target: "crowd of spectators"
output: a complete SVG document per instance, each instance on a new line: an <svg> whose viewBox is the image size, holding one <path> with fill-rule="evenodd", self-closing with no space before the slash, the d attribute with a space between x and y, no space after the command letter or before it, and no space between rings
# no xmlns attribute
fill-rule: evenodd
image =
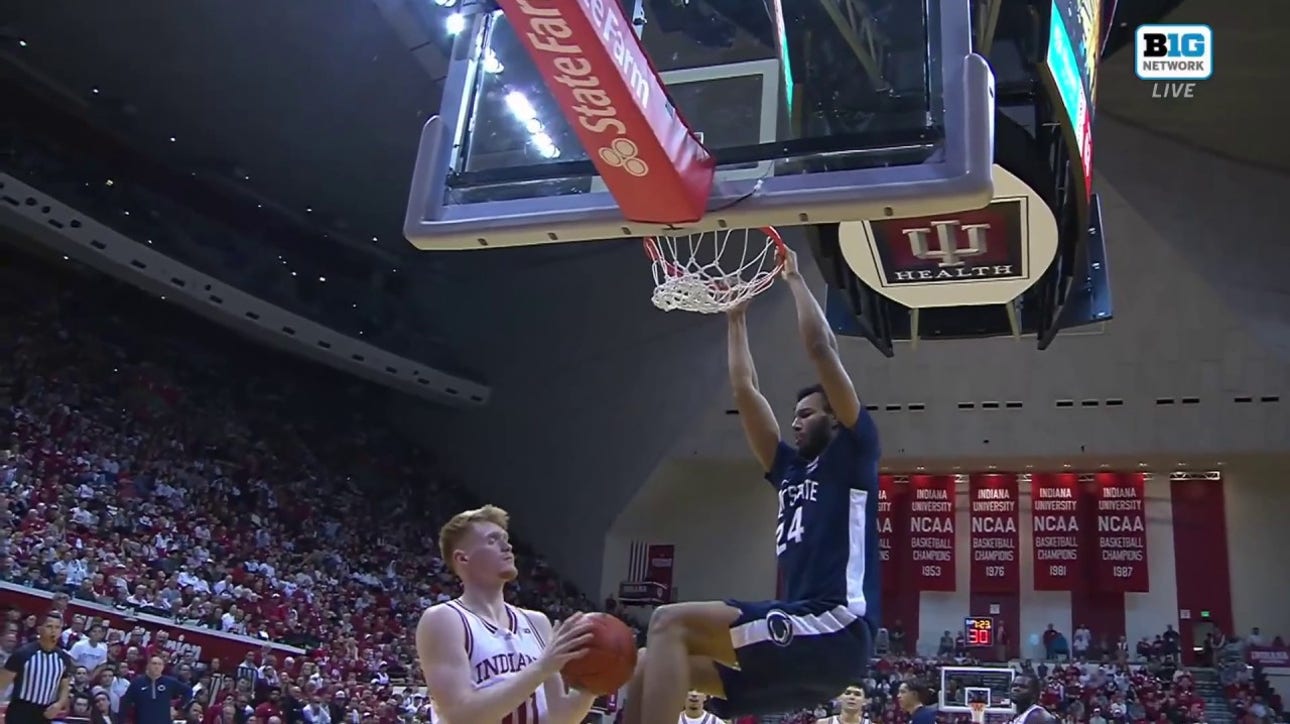
<svg viewBox="0 0 1290 724"><path fill-rule="evenodd" d="M456 596L458 585L434 551L435 531L455 511L477 504L427 453L379 421L382 398L369 385L259 349L158 300L82 271L54 268L8 253L0 267L0 579L54 593L60 605L77 600L167 617L177 622L302 647L308 654L293 660L260 660L253 690L238 681L219 690L244 696L251 707L301 688L302 703L344 701L346 717L412 706L394 695L395 681L417 682L410 627L425 606ZM594 605L521 545L522 572L508 593L513 601L559 618ZM114 641L107 664L140 673L145 652L128 641ZM211 663L179 659L169 664L198 678ZM5 625L19 641L29 633L21 618ZM89 633L93 622L71 620L71 637ZM223 703L199 697L209 720ZM223 662L208 673L229 676L238 662ZM109 673L96 666L84 674L95 682Z"/></svg>

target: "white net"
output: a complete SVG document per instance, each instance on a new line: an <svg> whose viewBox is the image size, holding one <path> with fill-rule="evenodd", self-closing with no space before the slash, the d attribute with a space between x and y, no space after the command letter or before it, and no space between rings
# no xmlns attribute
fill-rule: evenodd
<svg viewBox="0 0 1290 724"><path fill-rule="evenodd" d="M646 252L651 257L655 286L651 301L663 311L681 310L709 314L725 312L769 288L783 267L782 240L772 227L703 232L680 236L646 237L644 241Z"/></svg>

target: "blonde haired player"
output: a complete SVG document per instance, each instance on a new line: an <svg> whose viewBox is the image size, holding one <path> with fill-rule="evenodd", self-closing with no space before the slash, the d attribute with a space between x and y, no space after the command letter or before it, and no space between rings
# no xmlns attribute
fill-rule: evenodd
<svg viewBox="0 0 1290 724"><path fill-rule="evenodd" d="M691 690L687 695L684 707L678 719L678 724L726 724L724 720L720 719L703 708L709 696L701 692Z"/></svg>
<svg viewBox="0 0 1290 724"><path fill-rule="evenodd" d="M863 714L867 703L867 695L864 688L859 685L849 685L838 697L840 713L833 716L817 720L816 724L869 724L870 720Z"/></svg>
<svg viewBox="0 0 1290 724"><path fill-rule="evenodd" d="M580 656L591 637L587 624L578 613L553 628L545 613L510 606L504 602L503 587L518 576L508 532L509 514L499 507L489 505L454 515L440 530L439 545L444 562L462 580L463 594L457 599L429 607L422 615L416 631L417 654L438 721L444 724L579 724L590 709L594 697L566 688L559 673L564 664Z"/></svg>

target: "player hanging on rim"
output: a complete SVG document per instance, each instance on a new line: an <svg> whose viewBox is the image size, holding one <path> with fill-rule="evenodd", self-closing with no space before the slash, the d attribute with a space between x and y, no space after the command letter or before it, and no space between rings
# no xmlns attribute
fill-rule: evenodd
<svg viewBox="0 0 1290 724"><path fill-rule="evenodd" d="M780 497L775 543L785 600L687 602L662 606L653 613L648 630L648 647L631 683L625 705L625 724L671 724L689 689L712 694L711 710L724 719L813 707L866 676L878 606L877 538L876 534L878 449L877 429L860 402L838 354L836 339L799 271L795 254L788 250L782 275L794 296L799 331L820 383L799 393L792 425L796 446L782 442L775 416L760 390L748 343L743 307L728 313L729 371L736 403L751 449Z"/></svg>
<svg viewBox="0 0 1290 724"><path fill-rule="evenodd" d="M816 724L869 724L869 720L865 713L865 709L867 705L867 693L862 684L851 684L838 697L839 713L833 716L817 720Z"/></svg>
<svg viewBox="0 0 1290 724"><path fill-rule="evenodd" d="M578 613L553 628L545 613L513 607L504 602L504 586L518 575L508 535L508 514L500 508L488 505L454 515L441 529L439 539L442 559L463 583L462 597L429 607L420 618L416 633L417 654L436 713L442 724L579 724L588 713L594 697L566 688L559 673L564 664L580 656L592 636Z"/></svg>

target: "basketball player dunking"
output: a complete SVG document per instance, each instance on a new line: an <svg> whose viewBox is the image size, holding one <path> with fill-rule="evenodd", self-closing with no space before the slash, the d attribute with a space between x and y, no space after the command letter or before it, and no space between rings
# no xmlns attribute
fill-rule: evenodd
<svg viewBox="0 0 1290 724"><path fill-rule="evenodd" d="M1025 674L1018 674L1013 679L1010 691L1010 697L1018 715L1012 720L1012 724L1053 724L1056 720L1051 713L1039 704L1040 686L1036 677Z"/></svg>
<svg viewBox="0 0 1290 724"><path fill-rule="evenodd" d="M592 636L578 613L554 628L544 613L506 605L503 596L504 585L518 576L508 536L508 513L493 505L456 514L440 531L439 543L443 560L463 582L462 597L429 607L422 615L416 631L417 654L436 713L441 724L578 724L588 713L594 697L566 689L559 673L564 664L580 655Z"/></svg>
<svg viewBox="0 0 1290 724"><path fill-rule="evenodd" d="M822 311L799 273L796 256L789 250L782 275L794 296L799 332L820 383L799 393L792 425L796 447L782 442L775 416L760 390L748 344L744 309L731 310L728 321L729 371L739 415L753 452L780 500L775 544L785 599L755 602L733 600L677 603L656 608L648 628L648 648L628 690L625 712L626 724L671 724L689 689L712 694L711 710L724 719L812 707L865 677L871 649L871 621L877 621L878 574L876 536L878 449L877 429L860 403Z"/></svg>
<svg viewBox="0 0 1290 724"><path fill-rule="evenodd" d="M709 696L699 691L690 691L686 698L684 707L678 719L677 724L727 724L710 712L705 711L704 706Z"/></svg>
<svg viewBox="0 0 1290 724"><path fill-rule="evenodd" d="M816 724L869 724L869 719L863 715L867 704L867 696L864 688L859 685L850 685L839 695L838 700L840 712L835 716L817 720Z"/></svg>

